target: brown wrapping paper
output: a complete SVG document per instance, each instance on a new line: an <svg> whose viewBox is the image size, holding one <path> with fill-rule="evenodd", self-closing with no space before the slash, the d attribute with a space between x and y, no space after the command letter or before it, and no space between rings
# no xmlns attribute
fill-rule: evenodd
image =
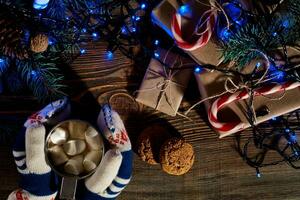
<svg viewBox="0 0 300 200"><path fill-rule="evenodd" d="M136 99L138 102L172 116L176 116L179 107L181 102L186 88L192 74L192 69L177 70L170 70L156 59L152 59L149 65L137 95ZM179 68L184 65L185 66L192 66L196 64L191 60L175 54L171 52L160 49L160 60L167 64L170 68L173 67Z"/></svg>
<svg viewBox="0 0 300 200"><path fill-rule="evenodd" d="M171 22L173 14L174 14L179 7L178 1L176 0L163 0L152 12L152 19L153 17L155 23L159 25L162 28L172 37L171 26ZM222 61L221 53L218 49L216 44L210 40L204 47L197 49L193 51L187 52L198 64L210 64L218 66ZM187 30L187 34L193 32L193 28L195 27L195 23L191 25L190 21L185 21L184 18L182 22L183 24L183 30ZM200 16L204 11L203 6L198 5L200 4L195 3L195 7L193 7L201 12L195 12L200 15L195 18L200 17Z"/></svg>
<svg viewBox="0 0 300 200"><path fill-rule="evenodd" d="M266 115L257 117L255 124L258 124L268 120L274 117L279 116L300 108L300 92L298 88L297 89L286 91L283 98L274 100L283 93L273 95L268 98L260 96L254 97L254 107L257 114L262 108L267 107L270 112ZM225 89L224 85L227 78L230 78L217 71L210 72L206 71L200 74L195 74L202 99L214 96L223 93ZM153 10L152 15L154 22L162 28L172 37L171 26L171 21L173 15L179 7L178 0L164 0ZM199 65L208 64L219 66L223 60L220 52L214 40L215 36L203 47L193 51L187 52ZM245 100L235 102L230 104L220 111L219 116L220 121L227 122L239 120L249 124L246 113L247 109ZM182 23L183 30L187 31L182 33L187 35L192 31L195 26L192 21L196 22L197 20L183 20ZM197 10L198 16L195 16L196 19L203 13L203 7L194 1L192 8ZM255 65L256 61L244 67L244 73L249 73ZM215 99L211 99L204 102L206 109L208 110ZM241 0L241 2L245 9L251 9L251 6L247 1ZM289 51L289 56L295 55L299 55L299 52L295 52ZM237 85L239 82L235 77L231 77ZM207 3L209 0L203 0L202 2ZM263 62L263 59L258 61Z"/></svg>
<svg viewBox="0 0 300 200"><path fill-rule="evenodd" d="M272 95L268 95L267 97L261 96L255 96L253 102L253 107L256 114L256 119L255 124L259 124L266 121L278 116L288 113L300 108L300 91L299 87L294 89ZM195 74L195 75L201 95L202 99L210 97L223 93L225 91L225 83L226 79L231 78L237 86L242 83L235 77L231 77L227 76L220 72L216 71L208 71L204 70L201 74ZM226 122L241 121L245 123L250 127L247 117L247 100L239 100L239 101L230 103L225 108L220 111L218 115L218 119L222 122ZM213 99L204 102L206 109L208 110L213 102L217 97ZM268 107L269 112L264 115L260 116L262 109ZM228 135L221 135L220 133L220 137L224 137ZM250 67L250 65L246 67Z"/></svg>
<svg viewBox="0 0 300 200"><path fill-rule="evenodd" d="M215 44L216 39L216 35L213 35L209 42L203 47L192 51L186 51L197 63L201 65L206 64L214 65L216 66L220 65L223 60L221 53L216 43ZM155 23L163 29L172 37L173 37L171 29L171 23L173 14L175 13L180 6L177 0L163 0L152 12L152 17ZM192 20L188 19L182 18L182 22L183 38L190 38L191 34L194 30L198 21L203 13L208 10L209 7L202 4L196 1L190 1L187 3L192 5L193 12L195 15ZM243 0L239 0L244 9L250 9L249 1ZM201 2L205 4L209 4L209 0L201 0Z"/></svg>

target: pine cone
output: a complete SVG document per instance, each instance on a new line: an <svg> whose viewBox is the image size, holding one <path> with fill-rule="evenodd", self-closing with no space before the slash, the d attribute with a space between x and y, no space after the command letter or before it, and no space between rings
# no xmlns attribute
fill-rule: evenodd
<svg viewBox="0 0 300 200"><path fill-rule="evenodd" d="M30 47L31 51L36 52L34 53L38 53L46 51L48 47L48 36L42 33L40 33L31 38L30 43Z"/></svg>
<svg viewBox="0 0 300 200"><path fill-rule="evenodd" d="M16 57L19 59L23 59L28 57L28 53L25 46L22 41L23 37L23 31L16 23L14 18L9 18L9 15L0 15L0 51L5 55L11 57Z"/></svg>

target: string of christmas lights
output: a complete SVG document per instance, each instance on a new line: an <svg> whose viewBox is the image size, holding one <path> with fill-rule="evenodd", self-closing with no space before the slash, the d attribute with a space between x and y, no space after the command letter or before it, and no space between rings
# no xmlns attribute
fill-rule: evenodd
<svg viewBox="0 0 300 200"><path fill-rule="evenodd" d="M265 74L265 63L258 62L251 73L245 74L241 72L241 68L248 62L260 56L256 54L250 56L251 60L248 58L246 53L243 55L248 61L244 61L242 56L236 60L237 64L237 68L226 68L226 63L236 59L225 59L224 65L218 67L211 65L200 65L181 67L178 68L169 66L162 61L158 51L154 51L153 57L170 70L183 70L193 68L195 73L201 74L204 70L221 72L225 75L233 75L243 80L242 84L249 83L248 90L250 97L247 102L248 110L247 114L252 133L245 143L242 143L240 132L237 136L237 148L241 156L246 162L250 166L256 169L257 177L261 177L260 168L285 162L295 169L299 169L300 165L296 163L300 160L299 145L297 139L297 134L299 131L300 120L298 111L289 114L285 116L275 118L261 125L254 125L254 117L256 114L251 107L254 97L253 93L254 89L264 84L253 84ZM243 27L246 23L256 23L253 18L262 17L266 19L263 29L270 32L268 40L271 43L276 43L278 49L282 49L282 54L283 62L277 66L277 60L270 53L273 51L266 51L269 46L266 46L266 50L263 46L256 46L255 48L263 50L260 52L269 52L264 54L271 64L264 79L270 79L269 82L283 82L289 80L299 81L299 62L291 62L287 50L289 46L286 34L296 22L284 16L278 17L278 15L274 16L280 6L280 2L278 0L275 6L276 10L272 10L267 13L262 14L257 11L252 13L243 9L242 6L234 1L227 1L227 9L231 10L229 17L231 23L229 27L222 28L218 31L218 35L221 40L220 46L225 49L224 56L231 55L240 56L238 50L233 50L226 55L228 45L234 41L239 42L237 36L241 37L240 34L248 35L252 31ZM185 16L190 15L191 9L188 5L182 3L178 11L181 15ZM266 161L266 154L272 151L277 152L279 160ZM250 155L253 149L259 152L255 155ZM254 31L252 34L256 37ZM268 129L265 127L268 123ZM296 30L290 30L293 32Z"/></svg>
<svg viewBox="0 0 300 200"><path fill-rule="evenodd" d="M63 0L35 0L31 6L25 3L15 2L8 0L0 1L1 8L14 14L16 19L21 17L26 22L22 25L25 29L24 40L26 44L30 43L30 40L35 32L41 32L48 36L48 50L38 54L38 58L44 61L35 63L37 53L32 54L29 50L29 58L24 60L28 62L16 62L0 52L0 64L2 77L9 70L7 70L13 63L22 64L26 64L27 73L31 78L25 80L34 93L40 100L52 101L58 95L63 94L61 85L62 76L58 76L59 80L54 77L42 77L41 69L47 70L46 64L59 65L57 58L62 58L61 62L71 63L76 57L87 53L89 51L84 47L88 42L105 41L109 44L104 57L108 60L113 60L114 56L114 52L118 49L125 55L134 60L142 62L147 62L151 56L152 49L145 46L146 37L150 34L145 27L152 23L150 17L151 9L156 3L146 0L141 1L137 0L128 1L106 0L102 1L96 0L75 1ZM53 87L57 86L57 90L50 91L42 84L37 85L31 84L35 80L45 80L52 84L56 84ZM20 70L24 66L17 66ZM47 60L52 62L43 63ZM58 73L53 71L53 74Z"/></svg>

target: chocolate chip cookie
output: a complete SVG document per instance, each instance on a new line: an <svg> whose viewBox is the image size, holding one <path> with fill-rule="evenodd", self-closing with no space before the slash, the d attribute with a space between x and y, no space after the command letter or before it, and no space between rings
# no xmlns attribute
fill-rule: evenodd
<svg viewBox="0 0 300 200"><path fill-rule="evenodd" d="M171 137L170 133L163 127L160 125L157 124L150 126L143 130L139 137L138 141L138 145L137 148L139 157L144 161L150 164L154 165L159 163L159 155L160 149L162 145L165 141Z"/></svg>
<svg viewBox="0 0 300 200"><path fill-rule="evenodd" d="M166 173L173 175L182 175L188 172L191 168L194 162L195 157L193 148L191 144L187 143L184 139L178 138L171 138L165 142L161 148L160 153L160 160L162 168Z"/></svg>

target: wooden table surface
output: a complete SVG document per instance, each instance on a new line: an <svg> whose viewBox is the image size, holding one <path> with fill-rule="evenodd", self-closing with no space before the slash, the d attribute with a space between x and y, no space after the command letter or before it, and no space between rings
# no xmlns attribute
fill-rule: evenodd
<svg viewBox="0 0 300 200"><path fill-rule="evenodd" d="M207 124L205 110L200 107L190 113L193 122L179 116L175 117L168 116L128 101L126 94L132 94L139 87L146 68L142 66L137 66L121 54L116 52L112 61L106 60L104 55L106 43L94 43L88 45L86 55L80 57L73 63L71 68L66 66L67 82L70 88L70 93L72 100L78 103L78 107L86 108L87 115L96 115L98 104L108 101L109 97L115 94L114 100L119 103L121 111L128 110L128 104L134 105L125 121L130 136L134 145L137 136L142 129L154 123L159 123L169 127L173 134L180 134L193 145L196 155L196 159L192 170L184 176L170 176L163 172L159 166L151 166L143 162L135 155L133 177L131 182L124 192L119 196L119 200L203 200L242 200L246 199L293 200L300 199L300 172L295 170L284 164L262 169L262 176L259 180L255 175L255 170L244 163L235 149L235 139L231 137L220 140ZM18 177L10 150L10 145L8 144L0 147L0 199L4 200L13 189L17 188ZM12 115L25 116L42 107L32 97L0 96L0 115ZM186 107L199 98L197 87L195 81L191 80L190 84L181 107Z"/></svg>

